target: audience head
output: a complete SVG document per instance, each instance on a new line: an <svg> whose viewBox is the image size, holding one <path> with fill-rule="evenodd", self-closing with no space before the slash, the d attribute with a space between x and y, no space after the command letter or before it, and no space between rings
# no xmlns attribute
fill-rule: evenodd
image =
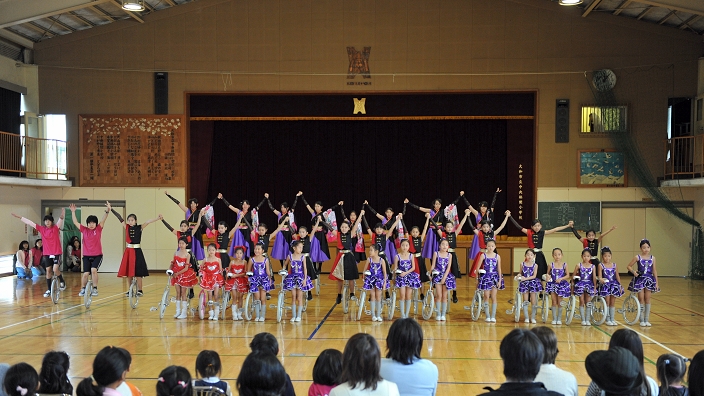
<svg viewBox="0 0 704 396"><path fill-rule="evenodd" d="M4 390L3 384L6 373L10 367L10 365L6 363L0 363L0 396L7 396L7 395Z"/></svg>
<svg viewBox="0 0 704 396"><path fill-rule="evenodd" d="M62 351L51 351L44 355L41 369L39 374L40 380L40 392L43 394L73 394L73 388L67 376L69 368L69 355Z"/></svg>
<svg viewBox="0 0 704 396"><path fill-rule="evenodd" d="M118 385L125 380L126 376L131 364L131 356L129 352L122 348L110 346L105 346L96 356L93 362L93 368L92 375L82 380L77 386L76 393L79 396L101 396L105 388L111 385Z"/></svg>
<svg viewBox="0 0 704 396"><path fill-rule="evenodd" d="M543 346L544 354L542 364L555 364L556 357L559 351L557 345L557 339L556 335L552 329L548 327L544 326L539 326L531 329L531 332L537 336Z"/></svg>
<svg viewBox="0 0 704 396"><path fill-rule="evenodd" d="M376 341L370 334L359 333L354 335L348 340L343 353L342 373L340 378L341 383L348 383L353 390L358 386L363 390L367 389L376 390L377 383L382 380L380 373L380 350Z"/></svg>
<svg viewBox="0 0 704 396"><path fill-rule="evenodd" d="M632 330L624 328L615 331L612 336L609 345L609 349L617 346L629 350L638 361L641 367L643 367L644 357L642 342L638 334Z"/></svg>
<svg viewBox="0 0 704 396"><path fill-rule="evenodd" d="M156 384L156 396L192 396L193 392L191 384L191 376L189 372L185 367L172 365L161 371Z"/></svg>
<svg viewBox="0 0 704 396"><path fill-rule="evenodd" d="M329 386L335 386L340 384L340 378L342 370L342 354L339 350L333 349L327 349L322 351L316 360L313 370L313 382L319 384Z"/></svg>
<svg viewBox="0 0 704 396"><path fill-rule="evenodd" d="M688 377L688 385L689 391L691 396L704 396L704 350L703 350L696 353L690 362Z"/></svg>
<svg viewBox="0 0 704 396"><path fill-rule="evenodd" d="M273 334L266 332L256 334L250 343L250 348L252 352L262 351L266 351L276 356L279 352L279 348L277 339Z"/></svg>
<svg viewBox="0 0 704 396"><path fill-rule="evenodd" d="M606 351L600 350L594 351L588 355L585 361L586 370L590 377L607 396L612 395L640 395L645 378L641 367L636 357L626 348L615 346Z"/></svg>
<svg viewBox="0 0 704 396"><path fill-rule="evenodd" d="M500 345L500 355L503 361L504 367L504 374L508 382L532 382L539 372L544 356L544 349L538 337L531 331L519 328L513 330L504 337Z"/></svg>
<svg viewBox="0 0 704 396"><path fill-rule="evenodd" d="M390 328L386 338L387 350L386 357L403 364L408 365L412 364L414 359L420 359L420 353L422 349L423 341L423 332L421 327L413 318L400 319L395 321Z"/></svg>
<svg viewBox="0 0 704 396"><path fill-rule="evenodd" d="M198 355L196 361L196 371L199 376L203 378L216 377L221 373L221 361L218 353L214 351L210 350L202 350Z"/></svg>
<svg viewBox="0 0 704 396"><path fill-rule="evenodd" d="M657 370L657 376L661 386L660 393L664 394L670 385L676 384L677 385L681 383L686 372L686 363L684 359L678 355L672 354L663 354L658 359L656 364Z"/></svg>
<svg viewBox="0 0 704 396"><path fill-rule="evenodd" d="M284 395L286 384L286 373L282 365L275 355L265 350L260 351L254 351L248 355L243 364L240 372L238 376L236 385L240 396L279 396Z"/></svg>
<svg viewBox="0 0 704 396"><path fill-rule="evenodd" d="M37 392L39 385L39 377L35 369L30 365L26 363L18 363L8 368L3 381L4 392L9 396L33 396Z"/></svg>

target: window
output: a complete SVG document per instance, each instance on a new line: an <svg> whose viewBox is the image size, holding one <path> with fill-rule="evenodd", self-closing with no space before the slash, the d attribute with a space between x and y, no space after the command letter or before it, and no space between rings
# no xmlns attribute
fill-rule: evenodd
<svg viewBox="0 0 704 396"><path fill-rule="evenodd" d="M619 106L602 106L588 105L582 106L581 117L581 127L580 132L582 136L599 135L616 132L623 132L627 131L627 106L623 105Z"/></svg>
<svg viewBox="0 0 704 396"><path fill-rule="evenodd" d="M696 121L702 121L703 115L704 98L698 98L696 102Z"/></svg>

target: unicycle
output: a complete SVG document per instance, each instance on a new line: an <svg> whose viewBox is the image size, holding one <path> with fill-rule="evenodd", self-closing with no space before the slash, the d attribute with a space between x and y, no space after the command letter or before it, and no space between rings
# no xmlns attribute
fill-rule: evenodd
<svg viewBox="0 0 704 396"><path fill-rule="evenodd" d="M158 307L160 319L164 319L163 318L165 314L166 308L170 303L170 297L171 281L173 274L174 274L172 270L167 270L166 273L168 276L167 284L164 290Z"/></svg>
<svg viewBox="0 0 704 396"><path fill-rule="evenodd" d="M550 303L550 298L549 293L548 293L543 290L542 292L538 293L538 297L542 295L542 297L539 297L539 309L541 309L541 318L543 323L546 323L548 318L548 314Z"/></svg>
<svg viewBox="0 0 704 396"><path fill-rule="evenodd" d="M601 296L594 296L591 300L591 323L598 326L603 324L606 320L608 309L605 298Z"/></svg>
<svg viewBox="0 0 704 396"><path fill-rule="evenodd" d="M228 307L229 307L231 300L231 292L223 289L222 290L222 295L220 305L221 310L220 314L221 316L221 320L225 320L226 318L226 312Z"/></svg>
<svg viewBox="0 0 704 396"><path fill-rule="evenodd" d="M315 279L314 284L314 285L316 296L319 296L321 288L320 278L319 276Z"/></svg>
<svg viewBox="0 0 704 396"><path fill-rule="evenodd" d="M205 290L201 289L198 299L198 314L200 319L203 320L205 316L206 308L208 302L207 298L207 294Z"/></svg>
<svg viewBox="0 0 704 396"><path fill-rule="evenodd" d="M54 304L57 304L59 300L60 296L60 283L58 277L59 276L53 275L51 279L51 283L50 292L51 299Z"/></svg>
<svg viewBox="0 0 704 396"><path fill-rule="evenodd" d="M139 301L138 288L137 281L137 277L135 276L132 281L129 287L128 292L128 297L130 305L135 310L137 306Z"/></svg>
<svg viewBox="0 0 704 396"><path fill-rule="evenodd" d="M428 288L426 292L422 307L422 316L425 320L429 320L432 316L435 309L435 301L434 292L433 277L440 273L437 271L433 271L429 277Z"/></svg>
<svg viewBox="0 0 704 396"><path fill-rule="evenodd" d="M578 299L576 296L572 295L570 297L565 300L567 300L566 305L566 319L565 323L566 325L570 325L575 315L576 306L578 305Z"/></svg>
<svg viewBox="0 0 704 396"><path fill-rule="evenodd" d="M513 301L512 309L506 311L507 314L514 316L515 323L520 321L520 316L523 304L522 295L519 286L522 280L522 276L518 275L513 279L518 282L517 285ZM525 318L528 319L530 318Z"/></svg>
<svg viewBox="0 0 704 396"><path fill-rule="evenodd" d="M91 277L89 274L89 278L87 282L85 287L84 298L84 304L85 308L89 308L92 302L93 284Z"/></svg>
<svg viewBox="0 0 704 396"><path fill-rule="evenodd" d="M622 309L618 311L623 314L624 320L627 324L632 325L638 322L641 312L641 306L636 293L632 292L626 297L623 303Z"/></svg>

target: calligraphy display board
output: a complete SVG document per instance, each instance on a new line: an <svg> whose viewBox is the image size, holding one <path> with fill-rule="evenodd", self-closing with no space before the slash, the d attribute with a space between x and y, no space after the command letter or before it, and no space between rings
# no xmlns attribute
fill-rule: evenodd
<svg viewBox="0 0 704 396"><path fill-rule="evenodd" d="M116 186L184 186L186 181L185 152L185 125L183 116L177 115L81 115L79 119L79 133L81 145L80 172L80 187Z"/></svg>

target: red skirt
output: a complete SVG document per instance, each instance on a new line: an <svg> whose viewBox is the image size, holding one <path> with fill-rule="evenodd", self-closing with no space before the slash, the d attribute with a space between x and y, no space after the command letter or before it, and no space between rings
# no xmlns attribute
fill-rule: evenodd
<svg viewBox="0 0 704 396"><path fill-rule="evenodd" d="M126 248L124 252L123 256L117 276L120 277L145 277L149 276L147 265L141 248Z"/></svg>
<svg viewBox="0 0 704 396"><path fill-rule="evenodd" d="M213 274L202 272L200 286L205 290L211 291L215 289L215 285L222 287L224 284L224 280L222 274L218 272Z"/></svg>
<svg viewBox="0 0 704 396"><path fill-rule="evenodd" d="M190 267L186 272L172 278L171 283L173 285L177 285L183 287L190 288L194 286L197 282L197 278L195 273Z"/></svg>
<svg viewBox="0 0 704 396"><path fill-rule="evenodd" d="M233 289L241 293L247 293L249 290L248 281L246 277L239 277L237 278L228 278L225 282L225 287L224 285L226 291L232 291Z"/></svg>
<svg viewBox="0 0 704 396"><path fill-rule="evenodd" d="M475 278L478 276L477 272L479 269L479 264L481 257L481 256L485 253L480 250L475 257L473 261L469 276Z"/></svg>

